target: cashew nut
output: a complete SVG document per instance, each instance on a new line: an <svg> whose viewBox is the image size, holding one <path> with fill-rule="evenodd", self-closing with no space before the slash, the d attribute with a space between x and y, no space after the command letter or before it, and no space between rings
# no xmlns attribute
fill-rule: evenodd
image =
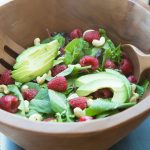
<svg viewBox="0 0 150 150"><path fill-rule="evenodd" d="M25 100L24 103L25 108L25 112L29 112L29 101Z"/></svg>
<svg viewBox="0 0 150 150"><path fill-rule="evenodd" d="M91 99L87 99L87 104L89 108L93 103L93 100Z"/></svg>
<svg viewBox="0 0 150 150"><path fill-rule="evenodd" d="M40 38L36 38L35 37L34 42L35 47L36 45L40 45Z"/></svg>
<svg viewBox="0 0 150 150"><path fill-rule="evenodd" d="M4 93L5 94L9 94L9 91L7 86L3 84L1 85L0 86L0 92Z"/></svg>
<svg viewBox="0 0 150 150"><path fill-rule="evenodd" d="M35 113L37 114L34 114L29 117L29 120L36 121L42 121L43 120L43 116L42 118L41 114Z"/></svg>
<svg viewBox="0 0 150 150"><path fill-rule="evenodd" d="M73 110L76 117L80 118L81 117L85 116L85 113L81 108L77 107L75 108L73 109L75 110Z"/></svg>
<svg viewBox="0 0 150 150"><path fill-rule="evenodd" d="M45 81L47 76L46 72L44 75L40 77L39 75L36 79L36 80L38 84L43 84Z"/></svg>
<svg viewBox="0 0 150 150"><path fill-rule="evenodd" d="M101 37L100 40L96 40L96 39L92 41L93 46L98 47L102 46L103 44L104 46L105 41L105 37Z"/></svg>
<svg viewBox="0 0 150 150"><path fill-rule="evenodd" d="M21 88L22 93L23 91L29 89L28 85L23 85Z"/></svg>

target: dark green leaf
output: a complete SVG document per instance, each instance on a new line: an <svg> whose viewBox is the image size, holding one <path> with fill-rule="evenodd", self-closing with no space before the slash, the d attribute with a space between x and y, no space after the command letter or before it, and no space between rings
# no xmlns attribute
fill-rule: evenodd
<svg viewBox="0 0 150 150"><path fill-rule="evenodd" d="M52 112L49 99L48 93L48 89L41 89L33 100L30 101L30 105L29 106L30 110L33 110L37 112L42 113L51 114Z"/></svg>
<svg viewBox="0 0 150 150"><path fill-rule="evenodd" d="M86 115L91 116L99 115L100 114L111 110L120 109L124 109L132 106L136 104L137 103L122 103L124 104L116 103L106 100L98 99L96 100L94 100L93 104L88 108L84 111L86 111Z"/></svg>
<svg viewBox="0 0 150 150"><path fill-rule="evenodd" d="M5 95L2 93L0 93L0 98L3 96Z"/></svg>
<svg viewBox="0 0 150 150"><path fill-rule="evenodd" d="M48 38L44 39L41 43L41 44L45 44L51 42L52 40L52 38Z"/></svg>
<svg viewBox="0 0 150 150"><path fill-rule="evenodd" d="M25 110L24 99L21 93L16 85L8 85L8 88L11 93L16 96L17 96L20 101L20 105L19 105L18 109L21 110L22 115L25 115Z"/></svg>
<svg viewBox="0 0 150 150"><path fill-rule="evenodd" d="M60 45L60 47L63 47L65 43L65 38L60 34L55 35L53 38L52 36L52 40L58 40L58 41Z"/></svg>
<svg viewBox="0 0 150 150"><path fill-rule="evenodd" d="M70 44L69 42L65 48L65 55L64 60L65 64L69 65L67 64L77 63L79 60L81 56L82 51L83 49L87 49L89 46L89 44L81 38L79 39L75 39L70 42Z"/></svg>
<svg viewBox="0 0 150 150"><path fill-rule="evenodd" d="M108 116L113 115L117 113L119 113L119 111L117 110L112 110L110 111L109 111L102 113L101 114L96 116L96 119L104 118Z"/></svg>
<svg viewBox="0 0 150 150"><path fill-rule="evenodd" d="M61 93L57 92L49 89L48 92L49 97L50 101L50 105L52 110L57 113L57 112L62 113L63 111L67 109L66 100L67 102L66 97L63 93Z"/></svg>
<svg viewBox="0 0 150 150"><path fill-rule="evenodd" d="M33 82L29 82L25 84L30 88L28 89L33 89L34 88L38 90L38 92L41 88L39 84Z"/></svg>

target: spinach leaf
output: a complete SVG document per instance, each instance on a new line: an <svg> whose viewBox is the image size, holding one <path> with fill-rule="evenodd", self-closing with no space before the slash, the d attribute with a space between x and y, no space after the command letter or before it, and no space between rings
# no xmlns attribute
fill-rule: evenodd
<svg viewBox="0 0 150 150"><path fill-rule="evenodd" d="M70 75L74 76L78 74L80 72L78 71L85 70L91 68L91 66L80 67L82 66L79 64L75 64L77 65L68 65L68 68L63 71L56 76L66 76Z"/></svg>
<svg viewBox="0 0 150 150"><path fill-rule="evenodd" d="M57 113L57 112L61 113L65 110L67 109L67 103L66 105L67 100L65 95L62 93L57 92L49 89L48 92L49 97L50 101L50 105L52 110Z"/></svg>
<svg viewBox="0 0 150 150"><path fill-rule="evenodd" d="M143 82L139 84L141 85L136 85L136 91L135 89L136 93L137 93L141 96L139 97L142 97L146 91L149 85L149 81L145 79L146 80L141 81Z"/></svg>
<svg viewBox="0 0 150 150"><path fill-rule="evenodd" d="M0 98L3 96L5 95L2 93L0 93Z"/></svg>
<svg viewBox="0 0 150 150"><path fill-rule="evenodd" d="M41 88L39 84L33 82L29 82L25 84L30 88L28 89L33 89L34 88L38 90L38 92Z"/></svg>
<svg viewBox="0 0 150 150"><path fill-rule="evenodd" d="M66 47L65 48L65 53L64 60L65 64L69 65L67 64L77 63L79 60L81 56L82 51L83 49L87 49L89 46L88 42L85 41L81 38L77 39L75 39L68 43Z"/></svg>
<svg viewBox="0 0 150 150"><path fill-rule="evenodd" d="M54 40L58 40L59 43L61 47L63 47L65 43L65 38L60 34L56 34L55 36L44 39L41 43L42 44L48 43Z"/></svg>
<svg viewBox="0 0 150 150"><path fill-rule="evenodd" d="M48 93L48 89L41 88L40 90L33 100L30 101L30 105L29 106L30 110L33 110L37 112L42 113L51 114L52 112L50 105L50 103Z"/></svg>
<svg viewBox="0 0 150 150"><path fill-rule="evenodd" d="M122 103L124 104L120 103L122 104L118 103L115 103L107 100L97 99L98 100L94 100L93 104L91 106L85 110L86 114L86 115L91 116L93 116L98 115L111 110L122 109L130 107L136 104L136 103L133 102L129 103Z"/></svg>
<svg viewBox="0 0 150 150"><path fill-rule="evenodd" d="M8 85L8 88L11 93L13 93L13 95L17 96L20 101L20 105L19 105L18 109L21 110L21 114L24 115L25 115L25 110L24 99L21 93L16 85Z"/></svg>
<svg viewBox="0 0 150 150"><path fill-rule="evenodd" d="M111 115L118 113L120 112L117 110L110 110L112 111L107 111L100 114L96 116L96 119L104 118Z"/></svg>

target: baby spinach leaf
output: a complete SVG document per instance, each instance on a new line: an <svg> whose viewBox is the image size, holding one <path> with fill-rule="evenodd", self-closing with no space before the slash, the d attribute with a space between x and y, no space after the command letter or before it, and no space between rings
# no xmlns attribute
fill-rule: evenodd
<svg viewBox="0 0 150 150"><path fill-rule="evenodd" d="M99 114L112 110L118 109L122 109L130 107L136 104L137 103L131 102L133 103L122 103L124 104L120 103L122 104L118 103L115 103L107 100L97 99L98 100L94 100L93 104L88 108L85 110L86 114L86 115L91 116L99 115Z"/></svg>
<svg viewBox="0 0 150 150"><path fill-rule="evenodd" d="M70 75L74 76L78 74L80 72L78 71L85 70L91 68L91 66L80 67L82 66L79 64L75 64L77 65L68 65L68 68L63 71L56 76L66 76Z"/></svg>
<svg viewBox="0 0 150 150"><path fill-rule="evenodd" d="M57 112L61 113L65 110L67 109L66 100L67 102L66 96L62 93L57 92L49 89L48 92L49 97L50 101L50 105L52 110L57 113Z"/></svg>
<svg viewBox="0 0 150 150"><path fill-rule="evenodd" d="M149 81L147 80L143 80L141 84L140 82L140 85L136 85L136 94L137 92L140 96L141 98L143 96L147 89L149 85Z"/></svg>
<svg viewBox="0 0 150 150"><path fill-rule="evenodd" d="M118 113L120 112L117 110L110 110L112 111L107 111L96 116L96 119L104 118L111 115Z"/></svg>
<svg viewBox="0 0 150 150"><path fill-rule="evenodd" d="M49 99L48 93L48 89L41 88L40 90L33 100L30 101L30 105L29 106L30 110L33 110L37 112L42 113L51 114L52 112Z"/></svg>
<svg viewBox="0 0 150 150"><path fill-rule="evenodd" d="M58 40L58 42L59 42L61 47L63 47L65 43L65 38L59 33L60 34L56 34L55 36L44 39L41 43L42 44L48 43L54 40Z"/></svg>
<svg viewBox="0 0 150 150"><path fill-rule="evenodd" d="M18 97L19 101L20 99L20 104L18 108L20 111L21 109L21 114L24 115L25 115L25 110L24 99L21 93L16 85L8 85L8 88L11 93L17 97Z"/></svg>
<svg viewBox="0 0 150 150"><path fill-rule="evenodd" d="M75 63L79 61L80 57L81 54L83 49L87 49L89 46L88 42L84 41L82 38L78 38L76 39L75 39L68 43L66 47L65 48L65 55L64 60L65 64L68 64L66 65L70 64Z"/></svg>
<svg viewBox="0 0 150 150"><path fill-rule="evenodd" d="M41 88L39 84L33 82L29 82L25 84L30 88L28 89L33 89L34 88L38 90L38 92Z"/></svg>
<svg viewBox="0 0 150 150"><path fill-rule="evenodd" d="M0 93L0 98L3 96L5 95L2 93Z"/></svg>

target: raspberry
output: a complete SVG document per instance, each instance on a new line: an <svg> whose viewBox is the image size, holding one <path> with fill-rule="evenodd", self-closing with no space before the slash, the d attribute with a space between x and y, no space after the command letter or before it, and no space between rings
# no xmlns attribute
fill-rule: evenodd
<svg viewBox="0 0 150 150"><path fill-rule="evenodd" d="M114 62L110 60L106 60L105 67L105 68L109 68L114 69L116 68L116 66Z"/></svg>
<svg viewBox="0 0 150 150"><path fill-rule="evenodd" d="M112 91L110 89L106 88L102 89L101 89L93 93L92 96L95 98L102 98L106 99L107 98L111 98L113 95Z"/></svg>
<svg viewBox="0 0 150 150"><path fill-rule="evenodd" d="M79 121L80 122L93 120L93 118L89 116L84 116L80 118Z"/></svg>
<svg viewBox="0 0 150 150"><path fill-rule="evenodd" d="M55 76L66 69L67 69L67 66L65 65L59 65L55 66L55 67L51 69L52 73L53 78Z"/></svg>
<svg viewBox="0 0 150 150"><path fill-rule="evenodd" d="M62 47L58 50L60 50L60 54L61 56L65 54L65 51L63 47Z"/></svg>
<svg viewBox="0 0 150 150"><path fill-rule="evenodd" d="M57 120L54 118L50 117L43 120L45 122L55 122Z"/></svg>
<svg viewBox="0 0 150 150"><path fill-rule="evenodd" d="M11 77L11 70L6 70L2 75L1 73L0 80L0 84L4 84L7 85L15 83L14 82L14 81Z"/></svg>
<svg viewBox="0 0 150 150"><path fill-rule="evenodd" d="M23 90L22 94L24 98L24 99L29 101L33 99L37 94L38 93L37 89L27 89Z"/></svg>
<svg viewBox="0 0 150 150"><path fill-rule="evenodd" d="M62 92L66 91L67 87L67 83L66 78L62 76L57 76L59 77L56 77L49 81L47 85L49 90L50 89L60 92Z"/></svg>
<svg viewBox="0 0 150 150"><path fill-rule="evenodd" d="M91 64L92 70L95 70L99 68L99 62L97 58L90 56L84 56L80 61L80 65L83 66L90 66Z"/></svg>
<svg viewBox="0 0 150 150"><path fill-rule="evenodd" d="M128 77L128 79L131 83L135 83L136 85L137 81L137 80L134 75L132 75Z"/></svg>
<svg viewBox="0 0 150 150"><path fill-rule="evenodd" d="M91 42L95 39L99 40L100 39L100 35L98 31L92 30L88 30L84 32L83 35L84 40L90 43L93 43Z"/></svg>
<svg viewBox="0 0 150 150"><path fill-rule="evenodd" d="M120 64L120 69L124 75L128 76L129 75L133 73L133 66L129 59L126 58L122 60Z"/></svg>
<svg viewBox="0 0 150 150"><path fill-rule="evenodd" d="M16 113L18 109L19 103L19 101L17 97L10 95L5 95L7 96L2 96L0 99L0 108L4 110L12 113Z"/></svg>
<svg viewBox="0 0 150 150"><path fill-rule="evenodd" d="M78 107L82 109L82 110L86 108L87 106L87 102L85 97L77 97L69 100L69 104L70 104L72 108L74 108Z"/></svg>
<svg viewBox="0 0 150 150"><path fill-rule="evenodd" d="M71 39L80 38L82 36L82 32L81 29L77 28L79 29L75 29L70 33L70 37Z"/></svg>

